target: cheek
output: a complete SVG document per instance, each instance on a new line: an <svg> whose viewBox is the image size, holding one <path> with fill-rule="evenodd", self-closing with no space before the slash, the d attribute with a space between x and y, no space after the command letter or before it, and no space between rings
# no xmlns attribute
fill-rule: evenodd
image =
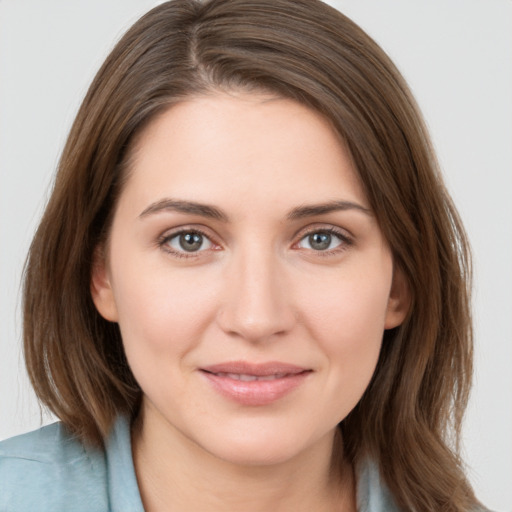
<svg viewBox="0 0 512 512"><path fill-rule="evenodd" d="M388 272L379 272L365 273L364 277L353 271L338 279L324 283L323 289L316 287L314 291L309 290L307 303L308 307L303 309L311 336L324 353L325 363L329 370L325 388L328 392L333 410L338 411L340 421L352 410L360 399L371 379L379 357L383 334L391 279L391 266Z"/></svg>
<svg viewBox="0 0 512 512"><path fill-rule="evenodd" d="M199 273L171 270L168 266L152 265L147 263L143 265L119 266L115 282L115 297L119 318L119 324L127 356L133 355L140 360L181 355L192 349L201 339L201 334L212 315L212 288L204 286Z"/></svg>
<svg viewBox="0 0 512 512"><path fill-rule="evenodd" d="M181 274L158 271L153 272L146 266L140 274L127 273L119 281L120 285L116 289L120 329L126 356L133 375L149 399L159 403L176 404L185 397L191 403L186 377L190 374L190 357L204 339L211 316L211 299L208 287L200 286L189 276L185 277Z"/></svg>
<svg viewBox="0 0 512 512"><path fill-rule="evenodd" d="M341 275L330 278L318 283L304 294L303 302L308 305L302 309L312 328L321 332L317 339L337 339L344 340L348 343L364 344L370 342L376 338L380 339L384 330L391 280L391 268L387 271L378 268L360 273L357 269L349 269Z"/></svg>

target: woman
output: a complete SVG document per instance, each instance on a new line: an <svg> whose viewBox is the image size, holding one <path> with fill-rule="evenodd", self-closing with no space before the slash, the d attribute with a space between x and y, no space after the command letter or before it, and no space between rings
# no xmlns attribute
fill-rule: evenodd
<svg viewBox="0 0 512 512"><path fill-rule="evenodd" d="M138 21L115 47L89 89L64 150L55 187L30 251L24 290L24 335L27 367L38 396L63 422L2 443L0 465L4 510L273 510L477 510L479 505L447 440L458 433L468 392L471 370L471 327L468 304L469 264L464 232L442 182L417 108L402 78L382 50L346 17L317 1L238 0L201 2L180 0L162 4Z"/></svg>

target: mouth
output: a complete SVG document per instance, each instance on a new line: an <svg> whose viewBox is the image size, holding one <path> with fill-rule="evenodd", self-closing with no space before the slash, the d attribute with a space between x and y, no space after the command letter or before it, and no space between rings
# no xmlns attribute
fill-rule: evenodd
<svg viewBox="0 0 512 512"><path fill-rule="evenodd" d="M218 377L224 377L232 379L246 382L259 381L267 381L279 379L284 378L291 374L281 373L263 376L259 376L250 374L246 374L228 373L218 372L220 373L212 373Z"/></svg>
<svg viewBox="0 0 512 512"><path fill-rule="evenodd" d="M283 398L303 384L314 370L282 362L271 362L260 364L254 364L241 361L218 364L201 368L199 369L214 390L224 397L241 405L252 406L268 405Z"/></svg>

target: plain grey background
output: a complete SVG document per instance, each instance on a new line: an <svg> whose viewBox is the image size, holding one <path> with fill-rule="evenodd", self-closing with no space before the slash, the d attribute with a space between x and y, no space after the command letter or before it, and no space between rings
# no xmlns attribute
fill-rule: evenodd
<svg viewBox="0 0 512 512"><path fill-rule="evenodd" d="M481 500L492 509L512 512L512 295L512 1L506 0L334 0L329 2L356 21L374 37L393 58L413 89L429 126L448 185L463 218L473 246L476 282L474 300L476 347L475 385L467 416L464 433L464 449L470 477ZM0 439L35 428L41 424L38 406L24 372L20 349L19 284L26 251L50 189L53 174L72 119L92 77L115 41L138 16L160 2L145 0L0 0Z"/></svg>

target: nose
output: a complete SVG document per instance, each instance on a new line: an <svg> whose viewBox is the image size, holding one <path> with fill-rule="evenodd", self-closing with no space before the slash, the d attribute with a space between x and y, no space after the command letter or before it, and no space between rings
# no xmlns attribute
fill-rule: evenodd
<svg viewBox="0 0 512 512"><path fill-rule="evenodd" d="M234 258L227 271L224 288L224 299L218 313L218 323L222 330L232 336L236 336L252 342L263 342L284 334L291 330L296 320L292 304L290 289L286 285L283 270L276 260L275 256L269 253L258 253L249 251Z"/></svg>

